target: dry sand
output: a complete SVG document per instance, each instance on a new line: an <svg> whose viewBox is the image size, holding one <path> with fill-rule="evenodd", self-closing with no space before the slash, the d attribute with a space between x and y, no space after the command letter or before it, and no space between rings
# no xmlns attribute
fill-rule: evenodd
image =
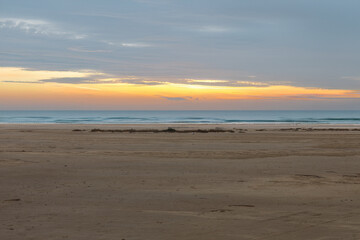
<svg viewBox="0 0 360 240"><path fill-rule="evenodd" d="M171 126L178 130L220 127L230 129L237 128L234 133L159 133L89 132L91 128L108 129L166 129L169 125L110 125L104 126L76 125L0 125L0 240L96 239L111 240L169 240L174 239L213 240L272 239L276 240L307 239L335 240L360 239L360 131L345 131L356 126L342 126L341 131L325 130L330 126L312 126L318 130L310 130L308 126L293 126L227 125L219 126L201 125L191 126L185 125ZM71 131L74 129L85 129L86 131Z"/></svg>

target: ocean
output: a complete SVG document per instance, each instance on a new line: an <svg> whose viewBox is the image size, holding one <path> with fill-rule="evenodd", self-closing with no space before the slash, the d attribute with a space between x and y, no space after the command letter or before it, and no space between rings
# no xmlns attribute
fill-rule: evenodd
<svg viewBox="0 0 360 240"><path fill-rule="evenodd" d="M360 124L360 111L0 111L0 123L36 123L83 124L145 124L149 123L154 124L166 123L195 124L214 124L218 123L227 124L260 124L295 123L310 123L333 124Z"/></svg>

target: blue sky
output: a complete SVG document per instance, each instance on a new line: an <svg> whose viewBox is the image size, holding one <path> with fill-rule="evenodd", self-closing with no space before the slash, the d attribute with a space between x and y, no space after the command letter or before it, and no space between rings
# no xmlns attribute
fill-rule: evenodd
<svg viewBox="0 0 360 240"><path fill-rule="evenodd" d="M100 1L88 0L69 1L41 0L0 0L0 65L6 67L19 67L37 70L69 70L89 69L115 76L134 76L176 83L188 79L218 79L227 81L225 85L241 84L245 85L249 82L256 84L286 84L297 87L360 90L360 70L358 65L360 56L360 18L358 14L360 2L353 0L336 1L332 0L194 0L125 0L121 1L109 0ZM67 79L59 78L58 83L80 83L82 78ZM128 82L138 83L129 78Z"/></svg>

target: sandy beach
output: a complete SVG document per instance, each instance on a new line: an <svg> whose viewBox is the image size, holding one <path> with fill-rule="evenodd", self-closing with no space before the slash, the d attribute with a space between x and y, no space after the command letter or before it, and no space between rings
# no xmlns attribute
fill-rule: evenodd
<svg viewBox="0 0 360 240"><path fill-rule="evenodd" d="M94 239L113 240L169 240L173 239L210 240L269 239L280 240L301 239L336 240L360 239L360 126L352 125L179 125L76 125L34 124L14 125L2 124L0 128L0 239L9 240ZM202 132L197 129L214 129L214 132ZM164 132L169 126L176 131Z"/></svg>

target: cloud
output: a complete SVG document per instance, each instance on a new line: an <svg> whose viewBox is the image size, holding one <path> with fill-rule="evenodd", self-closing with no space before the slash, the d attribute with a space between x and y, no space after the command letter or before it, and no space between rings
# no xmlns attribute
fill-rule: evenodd
<svg viewBox="0 0 360 240"><path fill-rule="evenodd" d="M179 97L170 97L160 96L161 98L172 101L184 101L189 100L187 98Z"/></svg>
<svg viewBox="0 0 360 240"><path fill-rule="evenodd" d="M360 79L360 77L358 76L345 76L341 77L341 79L352 80L359 81Z"/></svg>
<svg viewBox="0 0 360 240"><path fill-rule="evenodd" d="M78 83L86 80L93 79L97 76L105 76L106 74L93 71L89 70L67 71L58 71L38 70L34 70L22 68L12 67L0 67L0 82L34 83L34 82L38 83L51 82L56 82L56 81L64 83L65 82L69 82L74 81L72 82Z"/></svg>
<svg viewBox="0 0 360 240"><path fill-rule="evenodd" d="M90 83L93 81L89 78L74 78L68 77L70 78L57 78L45 79L39 80L39 82L46 83L51 83L49 82L56 83L62 83L77 84Z"/></svg>
<svg viewBox="0 0 360 240"><path fill-rule="evenodd" d="M9 83L28 83L37 84L40 82L36 81L16 81L8 80L4 80L0 82Z"/></svg>
<svg viewBox="0 0 360 240"><path fill-rule="evenodd" d="M66 31L64 30L56 24L52 22L44 20L36 19L12 18L0 18L0 29L15 29L20 30L29 34L41 35L45 36L54 37L59 37L67 39L79 40L87 38L87 34L81 34L71 31ZM152 47L153 45L147 43L141 42L114 42L106 40L95 40L96 42L100 42L112 46L124 47L129 48L141 48ZM75 52L95 53L110 52L109 50L92 50L74 47L68 49Z"/></svg>
<svg viewBox="0 0 360 240"><path fill-rule="evenodd" d="M159 95L156 96L170 101L198 101L201 99L197 97L188 96L178 97L170 97Z"/></svg>
<svg viewBox="0 0 360 240"><path fill-rule="evenodd" d="M186 82L190 84L207 85L212 86L216 85L217 86L222 86L227 87L225 86L231 87L229 86L236 87L245 87L243 86L252 87L265 87L277 85L284 85L292 83L290 82L282 81L274 82L276 81L263 82L248 80L237 80L239 81L231 80L227 80L207 79L185 79ZM253 79L257 76L248 76L248 78Z"/></svg>
<svg viewBox="0 0 360 240"><path fill-rule="evenodd" d="M171 82L159 81L153 80L149 80L133 77L135 78L131 78L127 79L125 78L119 79L119 81L117 82L123 83L139 85L166 85L170 83Z"/></svg>
<svg viewBox="0 0 360 240"><path fill-rule="evenodd" d="M132 85L155 86L159 85L168 86L183 86L187 88L196 89L219 88L254 87L258 88L285 85L289 82L257 82L245 80L241 81L210 79L170 79L162 77L127 76L121 76L103 73L90 70L64 71L52 71L34 70L22 68L10 67L0 67L0 82L25 83L48 83L71 84L125 84Z"/></svg>
<svg viewBox="0 0 360 240"><path fill-rule="evenodd" d="M127 47L130 48L139 48L152 47L153 45L147 43L135 42L120 42L122 43L115 42L104 40L102 42L111 46Z"/></svg>
<svg viewBox="0 0 360 240"><path fill-rule="evenodd" d="M339 94L340 95L333 94L335 95L330 95L312 94L307 94L291 95L287 96L288 99L307 100L337 100L341 99L345 100L349 100L354 99L352 100L359 99L359 95L354 92L348 96L341 95Z"/></svg>
<svg viewBox="0 0 360 240"><path fill-rule="evenodd" d="M110 52L112 51L106 50L90 50L81 48L71 47L73 48L68 48L68 50L76 52L89 53L103 53Z"/></svg>
<svg viewBox="0 0 360 240"><path fill-rule="evenodd" d="M239 86L250 86L261 87L268 86L271 84L263 82L246 81L238 81L235 83Z"/></svg>
<svg viewBox="0 0 360 240"><path fill-rule="evenodd" d="M151 45L143 43L122 43L121 46L126 47L141 48L146 47L150 47Z"/></svg>
<svg viewBox="0 0 360 240"><path fill-rule="evenodd" d="M233 29L225 27L217 26L205 26L201 27L197 29L199 32L212 33L224 33L233 31Z"/></svg>
<svg viewBox="0 0 360 240"><path fill-rule="evenodd" d="M25 32L39 35L52 36L56 36L65 38L70 39L81 39L86 38L86 35L73 32L69 31L65 31L60 28L53 23L47 21L36 19L11 18L0 18L0 29L17 29Z"/></svg>
<svg viewBox="0 0 360 240"><path fill-rule="evenodd" d="M12 67L0 67L0 82L15 83L48 83L71 84L117 84L140 85L146 85L150 86L155 85L165 85L170 84L170 82L155 80L148 78L141 77L135 76L116 76L109 74L98 72L91 70L63 71L34 70L22 68Z"/></svg>
<svg viewBox="0 0 360 240"><path fill-rule="evenodd" d="M184 79L188 82L193 83L226 83L230 81L227 80L218 80L204 79L200 80L196 79Z"/></svg>
<svg viewBox="0 0 360 240"><path fill-rule="evenodd" d="M72 77L56 78L42 79L37 82L38 83L58 83L63 84L61 83L68 84L119 84L140 85L154 86L157 85L165 85L170 84L169 82L150 80L144 79L140 77L133 76L117 77L104 78L103 75L88 75L90 76L82 77Z"/></svg>

